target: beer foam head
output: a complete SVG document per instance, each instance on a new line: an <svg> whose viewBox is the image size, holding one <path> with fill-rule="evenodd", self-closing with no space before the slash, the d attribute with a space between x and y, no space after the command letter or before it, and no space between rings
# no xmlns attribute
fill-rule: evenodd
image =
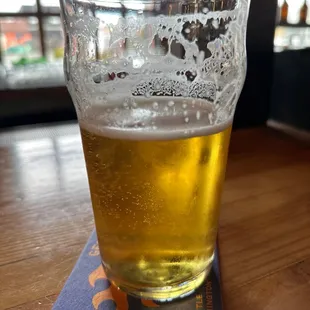
<svg viewBox="0 0 310 310"><path fill-rule="evenodd" d="M208 135L219 132L231 125L232 119L225 116L217 116L212 104L203 99L182 98L168 97L153 97L149 98L139 97L132 97L124 102L119 100L118 95L108 101L105 105L93 104L92 109L85 117L80 118L80 126L91 131L112 138L139 140L162 140L179 139L197 136Z"/></svg>

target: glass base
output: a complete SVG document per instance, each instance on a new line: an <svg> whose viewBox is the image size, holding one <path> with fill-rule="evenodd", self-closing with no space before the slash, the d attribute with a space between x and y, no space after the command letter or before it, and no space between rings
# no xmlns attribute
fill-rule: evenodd
<svg viewBox="0 0 310 310"><path fill-rule="evenodd" d="M113 283L116 286L128 294L138 298L152 300L162 302L168 302L170 301L184 298L194 293L200 286L204 281L210 270L212 265L212 261L211 264L201 273L197 275L182 283L174 285L161 287L139 287L139 288L121 284L122 283L118 283L112 279L110 279Z"/></svg>

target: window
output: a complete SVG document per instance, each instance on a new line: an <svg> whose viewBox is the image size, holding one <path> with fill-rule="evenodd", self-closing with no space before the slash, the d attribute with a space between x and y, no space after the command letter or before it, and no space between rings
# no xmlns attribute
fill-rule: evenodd
<svg viewBox="0 0 310 310"><path fill-rule="evenodd" d="M41 4L42 12L47 13L51 13L51 14L55 13L59 14L60 13L59 4L59 0L41 0L40 2Z"/></svg>
<svg viewBox="0 0 310 310"><path fill-rule="evenodd" d="M42 52L40 42L40 37L39 32L38 21L37 17L4 17L0 18L1 36L2 62L8 66L16 64L23 59L33 59L42 57Z"/></svg>
<svg viewBox="0 0 310 310"><path fill-rule="evenodd" d="M9 68L21 64L45 63L52 62L61 62L63 55L63 37L61 25L59 4L59 0L10 0L8 1L0 1L0 62Z"/></svg>
<svg viewBox="0 0 310 310"><path fill-rule="evenodd" d="M51 16L49 17L44 17L43 22L43 28L45 47L45 51L46 57L48 61L52 61L54 62L59 60L62 61L63 55L63 49L64 43L63 32L61 26L61 20L59 16Z"/></svg>

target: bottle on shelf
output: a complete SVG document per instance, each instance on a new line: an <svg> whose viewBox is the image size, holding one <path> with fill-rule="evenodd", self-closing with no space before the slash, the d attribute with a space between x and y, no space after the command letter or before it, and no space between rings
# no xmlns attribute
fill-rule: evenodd
<svg viewBox="0 0 310 310"><path fill-rule="evenodd" d="M300 10L300 18L299 23L302 25L306 25L309 19L307 0L305 0L303 5Z"/></svg>
<svg viewBox="0 0 310 310"><path fill-rule="evenodd" d="M287 20L288 14L289 6L286 0L284 0L284 2L281 8L280 20L280 24L285 24L283 25L287 24Z"/></svg>
<svg viewBox="0 0 310 310"><path fill-rule="evenodd" d="M281 21L281 7L282 5L281 0L278 0L278 2L276 12L276 25L279 25Z"/></svg>

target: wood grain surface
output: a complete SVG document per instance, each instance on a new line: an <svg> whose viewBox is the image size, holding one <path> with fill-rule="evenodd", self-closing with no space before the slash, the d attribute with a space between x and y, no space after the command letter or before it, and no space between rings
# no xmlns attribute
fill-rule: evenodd
<svg viewBox="0 0 310 310"><path fill-rule="evenodd" d="M288 310L293 309L308 310L310 303L310 146L266 128L237 131L233 133L223 198L219 233L223 296L226 310ZM0 133L0 309L23 310L50 309L72 269L93 227L93 221L84 162L78 128L76 123L33 128L27 127Z"/></svg>

